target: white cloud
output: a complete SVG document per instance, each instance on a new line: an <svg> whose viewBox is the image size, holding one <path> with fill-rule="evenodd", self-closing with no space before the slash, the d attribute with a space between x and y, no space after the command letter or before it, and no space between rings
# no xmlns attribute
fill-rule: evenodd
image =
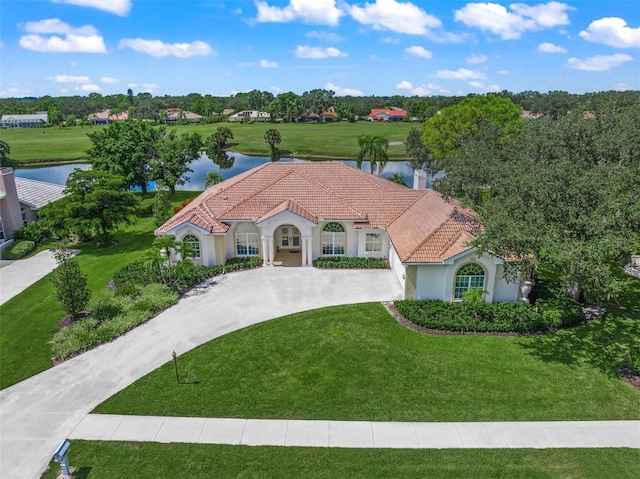
<svg viewBox="0 0 640 479"><path fill-rule="evenodd" d="M262 59L260 61L260 66L263 68L276 68L278 67L278 63L274 61L270 61Z"/></svg>
<svg viewBox="0 0 640 479"><path fill-rule="evenodd" d="M307 33L305 37L311 38L315 38L323 41L332 42L337 42L346 40L346 38L341 36L334 33L329 32L317 31L314 30Z"/></svg>
<svg viewBox="0 0 640 479"><path fill-rule="evenodd" d="M0 97L5 98L18 98L30 96L33 96L33 92L19 84L10 83L8 88L0 91Z"/></svg>
<svg viewBox="0 0 640 479"><path fill-rule="evenodd" d="M518 39L524 31L533 31L551 28L560 25L566 25L570 23L568 18L567 11L576 9L563 3L552 1L545 4L527 5L519 3L511 4L509 12L503 5L492 3L469 3L461 9L455 11L454 15L455 21L461 22L470 27L475 27L499 35L504 39Z"/></svg>
<svg viewBox="0 0 640 479"><path fill-rule="evenodd" d="M298 46L294 52L295 56L299 58L314 59L322 59L332 57L344 57L348 54L337 49L332 47L326 48L318 47L302 46Z"/></svg>
<svg viewBox="0 0 640 479"><path fill-rule="evenodd" d="M187 58L195 56L206 56L215 55L216 53L207 43L200 41L195 41L191 43L176 43L172 44L163 42L159 40L132 39L124 38L118 44L118 49L130 48L135 51L148 54L157 57L174 56L178 58Z"/></svg>
<svg viewBox="0 0 640 479"><path fill-rule="evenodd" d="M485 75L481 72L473 71L465 68L461 68L455 71L453 70L441 70L436 73L435 77L437 78L453 80L465 80L463 81L471 80L484 79Z"/></svg>
<svg viewBox="0 0 640 479"><path fill-rule="evenodd" d="M340 18L345 13L336 6L336 0L290 0L286 7L269 6L266 1L255 0L255 5L258 11L257 22L273 22L286 23L299 20L307 24L311 24L337 26Z"/></svg>
<svg viewBox="0 0 640 479"><path fill-rule="evenodd" d="M442 87L436 84L430 83L425 85L419 86L415 86L410 82L404 80L399 83L395 85L397 89L409 91L412 95L419 96L427 96L431 95L435 93L446 94L450 93L450 91L442 88Z"/></svg>
<svg viewBox="0 0 640 479"><path fill-rule="evenodd" d="M40 35L32 34L21 36L19 43L22 48L29 50L46 53L106 53L106 48L102 37L97 35L87 36L86 37L73 35L67 35L63 38L56 36L44 37Z"/></svg>
<svg viewBox="0 0 640 479"><path fill-rule="evenodd" d="M497 85L485 85L484 83L477 81L469 81L468 84L473 87L479 89L487 91L496 92L500 91L502 89Z"/></svg>
<svg viewBox="0 0 640 479"><path fill-rule="evenodd" d="M331 83L327 83L325 86L325 90L330 90L335 92L336 96L364 96L364 93L362 91L355 89L345 88L335 85Z"/></svg>
<svg viewBox="0 0 640 479"><path fill-rule="evenodd" d="M501 69L503 70L499 70L498 73L502 75L507 75L509 72L507 70Z"/></svg>
<svg viewBox="0 0 640 479"><path fill-rule="evenodd" d="M564 48L551 43L545 42L538 45L538 51L546 53L567 53L567 50Z"/></svg>
<svg viewBox="0 0 640 479"><path fill-rule="evenodd" d="M632 86L626 83L620 83L615 86L615 90L618 91L629 91L634 89Z"/></svg>
<svg viewBox="0 0 640 479"><path fill-rule="evenodd" d="M110 84L115 84L119 83L119 80L115 78L111 77L101 77L100 81L103 83Z"/></svg>
<svg viewBox="0 0 640 479"><path fill-rule="evenodd" d="M127 16L131 9L132 4L131 0L51 0L56 3L70 4L83 7L90 7L98 9L121 16Z"/></svg>
<svg viewBox="0 0 640 479"><path fill-rule="evenodd" d="M581 31L578 35L589 42L599 43L618 48L625 48L640 47L640 28L634 28L628 27L626 22L623 19L614 17L600 19L592 22L588 27L586 31Z"/></svg>
<svg viewBox="0 0 640 479"><path fill-rule="evenodd" d="M87 84L91 83L90 77L84 76L62 75L56 75L52 77L48 77L48 79L52 80L57 83L74 83Z"/></svg>
<svg viewBox="0 0 640 479"><path fill-rule="evenodd" d="M488 61L488 57L485 55L476 55L474 54L470 56L470 57L466 59L466 63L469 64L479 64L484 63Z"/></svg>
<svg viewBox="0 0 640 479"><path fill-rule="evenodd" d="M400 43L400 39L391 37L385 37L380 40L384 43L391 44L398 44Z"/></svg>
<svg viewBox="0 0 640 479"><path fill-rule="evenodd" d="M621 54L608 55L610 56L598 55L581 60L577 58L570 58L568 61L568 67L585 71L604 71L609 70L633 59L630 55Z"/></svg>
<svg viewBox="0 0 640 479"><path fill-rule="evenodd" d="M154 83L145 83L141 85L142 91L144 93L148 92L149 93L155 93L159 90L160 86Z"/></svg>
<svg viewBox="0 0 640 479"><path fill-rule="evenodd" d="M77 91L92 93L90 92L97 92L101 90L101 89L98 85L94 84L83 84L85 85L78 86L73 89Z"/></svg>
<svg viewBox="0 0 640 479"><path fill-rule="evenodd" d="M278 93L282 92L282 89L276 86L271 86L270 89L275 92Z"/></svg>
<svg viewBox="0 0 640 479"><path fill-rule="evenodd" d="M432 53L421 46L412 46L410 47L405 49L405 53L406 52L419 57L428 59L432 58Z"/></svg>
<svg viewBox="0 0 640 479"><path fill-rule="evenodd" d="M353 18L360 23L366 25L370 25L377 30L390 30L398 33L423 35L427 33L430 28L437 28L442 25L441 21L433 15L428 14L417 6L409 2L399 2L395 0L376 0L375 3L365 3L365 7L351 6L350 13Z"/></svg>
<svg viewBox="0 0 640 479"><path fill-rule="evenodd" d="M91 24L76 28L56 18L52 18L34 22L27 22L22 27L28 34L21 37L19 43L21 47L29 50L47 53L106 53L106 48L103 38Z"/></svg>

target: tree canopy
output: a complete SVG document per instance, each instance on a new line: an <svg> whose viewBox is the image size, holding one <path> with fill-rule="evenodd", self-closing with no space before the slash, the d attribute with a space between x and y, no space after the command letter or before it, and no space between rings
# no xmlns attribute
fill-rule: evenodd
<svg viewBox="0 0 640 479"><path fill-rule="evenodd" d="M175 130L168 131L162 130L158 139L155 149L156 154L150 161L149 165L150 169L150 177L168 187L170 191L171 195L175 194L176 185L181 185L186 183L189 179L186 174L192 172L188 165L199 157L202 144L202 139L200 135L195 132L178 135Z"/></svg>
<svg viewBox="0 0 640 479"><path fill-rule="evenodd" d="M110 243L112 233L119 225L132 223L132 217L138 211L139 201L134 192L122 190L123 183L122 178L100 171L75 169L69 176L66 183L66 197L41 209L39 213L47 228L55 234L64 237L74 233L81 239L87 239L96 235L102 243L106 245Z"/></svg>

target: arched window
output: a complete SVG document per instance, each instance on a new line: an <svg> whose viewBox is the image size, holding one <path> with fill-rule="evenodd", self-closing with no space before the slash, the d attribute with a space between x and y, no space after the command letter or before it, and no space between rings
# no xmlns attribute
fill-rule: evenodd
<svg viewBox="0 0 640 479"><path fill-rule="evenodd" d="M463 293L472 288L478 288L484 291L485 274L484 269L478 264L473 263L462 266L458 271L455 280L454 299L461 300Z"/></svg>
<svg viewBox="0 0 640 479"><path fill-rule="evenodd" d="M335 222L330 222L323 227L322 234L322 254L330 256L345 255L345 230L342 224Z"/></svg>
<svg viewBox="0 0 640 479"><path fill-rule="evenodd" d="M192 249L194 254L193 259L201 259L201 248L199 239L195 235L191 234L187 234L183 239L183 244L189 245Z"/></svg>
<svg viewBox="0 0 640 479"><path fill-rule="evenodd" d="M236 243L236 256L259 256L259 229L252 223L241 223L237 226L235 235Z"/></svg>

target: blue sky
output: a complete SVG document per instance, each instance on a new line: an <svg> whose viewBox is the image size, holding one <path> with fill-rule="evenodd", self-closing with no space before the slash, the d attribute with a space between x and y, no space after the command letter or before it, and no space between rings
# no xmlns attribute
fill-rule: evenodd
<svg viewBox="0 0 640 479"><path fill-rule="evenodd" d="M315 88L331 89L338 95L460 95L506 90L514 92L563 90L578 93L612 90L640 90L640 3L636 0L609 1L494 2L369 0L2 0L0 7L0 97L50 96L126 93L130 87L135 93L149 92L156 96L195 93L225 96L254 89L301 94Z"/></svg>

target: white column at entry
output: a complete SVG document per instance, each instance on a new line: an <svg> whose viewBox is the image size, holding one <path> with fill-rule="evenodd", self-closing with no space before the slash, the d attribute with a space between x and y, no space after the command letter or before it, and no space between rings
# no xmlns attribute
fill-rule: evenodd
<svg viewBox="0 0 640 479"><path fill-rule="evenodd" d="M262 246L263 266L267 266L271 264L269 260L269 242L268 238L263 237L262 240Z"/></svg>
<svg viewBox="0 0 640 479"><path fill-rule="evenodd" d="M313 264L313 258L312 260L313 254L313 238L308 238L307 241L308 241L307 254L307 265L312 266Z"/></svg>
<svg viewBox="0 0 640 479"><path fill-rule="evenodd" d="M306 259L307 261L307 252L306 254L307 248L307 239L305 238L301 238L301 243L302 247L301 252L301 266L306 266L307 264Z"/></svg>
<svg viewBox="0 0 640 479"><path fill-rule="evenodd" d="M269 238L268 239L268 253L269 261L270 265L273 265L274 261L274 241L273 237Z"/></svg>

